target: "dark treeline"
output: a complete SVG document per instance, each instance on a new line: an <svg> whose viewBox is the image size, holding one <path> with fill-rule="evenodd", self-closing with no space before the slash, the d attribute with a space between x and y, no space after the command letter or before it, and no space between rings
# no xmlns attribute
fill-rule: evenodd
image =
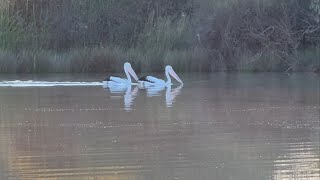
<svg viewBox="0 0 320 180"><path fill-rule="evenodd" d="M0 0L0 72L115 72L121 70L121 64L125 61L131 61L137 71L163 71L164 64L171 64L179 71L264 71L309 71L318 69L320 65L320 0L134 0Z"/></svg>

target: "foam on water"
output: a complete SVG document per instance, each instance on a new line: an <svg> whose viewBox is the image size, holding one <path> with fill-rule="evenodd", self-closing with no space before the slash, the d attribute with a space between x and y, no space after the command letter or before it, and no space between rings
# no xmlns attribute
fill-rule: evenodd
<svg viewBox="0 0 320 180"><path fill-rule="evenodd" d="M13 81L0 81L0 87L44 87L63 86L100 86L104 84L101 82L82 82L64 81L35 81L31 80L23 81L19 80L15 80Z"/></svg>

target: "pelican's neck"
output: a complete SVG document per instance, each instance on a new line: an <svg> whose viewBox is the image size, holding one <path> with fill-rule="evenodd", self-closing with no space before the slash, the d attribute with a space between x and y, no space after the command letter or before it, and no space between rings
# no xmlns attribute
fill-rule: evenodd
<svg viewBox="0 0 320 180"><path fill-rule="evenodd" d="M131 77L129 73L125 67L124 70L127 77L128 82L131 83L132 82Z"/></svg>
<svg viewBox="0 0 320 180"><path fill-rule="evenodd" d="M168 71L166 69L165 73L167 80L166 84L171 84L171 78Z"/></svg>

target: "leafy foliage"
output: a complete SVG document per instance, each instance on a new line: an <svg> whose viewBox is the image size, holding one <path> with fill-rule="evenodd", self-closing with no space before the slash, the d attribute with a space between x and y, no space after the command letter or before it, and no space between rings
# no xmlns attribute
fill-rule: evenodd
<svg viewBox="0 0 320 180"><path fill-rule="evenodd" d="M134 62L137 70L162 71L165 64L175 64L179 70L184 71L250 70L257 71L271 71L310 70L310 67L318 66L316 62L318 57L317 49L320 45L320 0L197 0L135 0L9 0L0 0L0 48L5 53L0 58L1 67L0 72L6 72L4 67L10 64L10 72L93 72L118 71L117 64L130 60ZM23 69L18 67L21 61L25 61ZM16 57L15 63L7 63ZM308 57L302 60L304 55Z"/></svg>

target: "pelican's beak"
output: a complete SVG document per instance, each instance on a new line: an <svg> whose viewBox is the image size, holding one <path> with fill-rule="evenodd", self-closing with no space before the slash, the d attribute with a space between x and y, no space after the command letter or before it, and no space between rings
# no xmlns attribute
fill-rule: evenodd
<svg viewBox="0 0 320 180"><path fill-rule="evenodd" d="M138 82L138 78L139 79L136 74L134 70L133 70L131 66L130 68L129 66L128 71L137 82Z"/></svg>
<svg viewBox="0 0 320 180"><path fill-rule="evenodd" d="M173 69L172 68L169 72L171 76L175 78L176 80L182 84L183 84L182 80L180 79L178 75L177 75Z"/></svg>

